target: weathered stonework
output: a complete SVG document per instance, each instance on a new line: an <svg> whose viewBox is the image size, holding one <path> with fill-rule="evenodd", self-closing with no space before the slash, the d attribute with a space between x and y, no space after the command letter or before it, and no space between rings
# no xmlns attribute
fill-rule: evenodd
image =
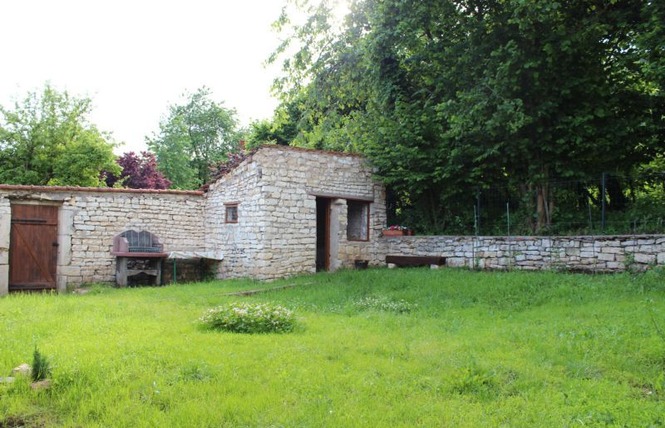
<svg viewBox="0 0 665 428"><path fill-rule="evenodd" d="M665 264L665 236L577 236L555 237L490 237L418 236L408 237L384 238L384 255L421 255L446 257L448 266L471 267L486 269L520 269L527 270L556 269L593 272L620 272L628 269L643 270L652 265Z"/></svg>
<svg viewBox="0 0 665 428"><path fill-rule="evenodd" d="M316 268L317 211L316 199L321 196L331 200L331 269L352 266L356 259L368 260L371 264L380 264L377 238L385 224L385 194L382 186L373 180L371 170L362 157L352 155L269 145L261 149L235 169L212 185L209 190L205 207L206 249L221 251L226 256L217 275L222 278L248 276L261 279L269 279L314 272ZM359 200L370 201L369 241L349 241L346 236L347 200ZM238 203L238 223L225 223L225 204Z"/></svg>
<svg viewBox="0 0 665 428"><path fill-rule="evenodd" d="M58 224L57 290L64 291L68 286L96 282L115 282L115 258L110 254L114 236L128 229L147 230L157 235L167 251L192 249L201 250L204 244L202 223L204 200L202 192L138 191L115 189L89 189L54 187L0 186L0 295L8 292L8 252L10 244L11 214L11 204L49 204L59 206Z"/></svg>
<svg viewBox="0 0 665 428"><path fill-rule="evenodd" d="M57 290L64 291L67 287L94 282L114 282L116 260L111 251L114 236L126 230L147 230L158 237L166 252L175 251L205 250L223 254L224 261L207 265L218 278L245 277L269 279L316 271L317 257L317 197L330 201L329 270L353 266L357 259L379 266L383 262L379 236L385 224L385 193L382 186L373 180L371 169L361 157L347 154L273 146L261 149L211 186L207 192L153 191L0 185L0 295L8 292L11 204L45 204L58 206ZM347 240L347 217L349 201L361 201L369 207L367 219L367 240ZM196 274L197 262L176 261L177 275ZM229 204L237 206L238 222L226 222L226 208ZM173 261L164 261L163 279L168 282L173 276Z"/></svg>
<svg viewBox="0 0 665 428"><path fill-rule="evenodd" d="M563 237L471 237L427 236L383 237L381 231L386 225L385 191L383 186L374 180L371 168L361 156L279 146L268 146L262 148L210 186L207 193L195 191L158 191L0 185L0 295L8 293L12 204L49 205L58 207L56 288L60 291L85 283L115 281L116 258L111 253L114 236L129 229L149 231L160 239L165 251L203 251L223 255L223 261L177 260L174 265L178 281L201 278L202 268L216 278L249 277L259 279L270 279L315 272L321 264L321 234L326 236L325 268L332 270L362 266L384 266L386 255L421 255L447 257L447 265L495 269L561 269L600 272L615 272L665 264L665 236ZM163 262L162 279L167 282L173 279L174 261ZM237 207L237 217L226 218L228 207Z"/></svg>

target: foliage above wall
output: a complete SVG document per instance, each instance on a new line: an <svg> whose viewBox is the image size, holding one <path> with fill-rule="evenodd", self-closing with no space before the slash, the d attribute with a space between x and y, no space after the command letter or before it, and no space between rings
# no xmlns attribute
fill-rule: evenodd
<svg viewBox="0 0 665 428"><path fill-rule="evenodd" d="M408 0L355 0L342 25L336 25L333 1L296 1L309 17L297 26L284 14L275 24L287 35L271 61L283 60L284 75L275 81L275 91L283 99L279 111L290 113L275 119L277 129L285 117L297 130L290 132L295 145L363 152L370 158L384 182L392 188L397 214L410 211L421 229L439 233L455 220L457 207L474 205L475 193L490 186L508 187L523 209L532 213L534 232L550 226L558 203L548 184L553 180L596 180L602 173L627 174L665 153L665 58L664 2L627 0L587 2L534 1L510 0L497 2L458 0L427 2ZM619 182L617 193L629 194L628 184ZM579 196L593 192L583 188Z"/></svg>
<svg viewBox="0 0 665 428"><path fill-rule="evenodd" d="M227 154L227 159L219 162L210 168L210 181L203 186L202 185L202 190L207 190L210 184L221 178L233 170L245 160L255 153L259 149L255 149L250 151L243 151Z"/></svg>
<svg viewBox="0 0 665 428"><path fill-rule="evenodd" d="M143 150L138 156L135 152L128 152L119 157L117 161L118 165L123 169L119 175L107 174L106 182L109 187L118 186L137 189L168 189L171 183L158 169L155 154Z"/></svg>
<svg viewBox="0 0 665 428"><path fill-rule="evenodd" d="M160 124L160 132L151 138L147 138L148 147L156 155L160 171L172 182L172 187L178 189L196 189L210 180L210 167L223 159L227 154L236 150L239 138L239 133L235 110L224 107L222 103L211 100L209 88L203 87L191 94L187 94L184 103L171 105L167 116Z"/></svg>
<svg viewBox="0 0 665 428"><path fill-rule="evenodd" d="M87 120L92 110L91 100L87 98L78 98L56 90L47 84L41 92L31 92L21 101L17 101L12 109L0 106L0 182L7 184L83 186L93 187L105 186L101 172L119 173L121 168L115 163L114 146L109 135L100 131Z"/></svg>

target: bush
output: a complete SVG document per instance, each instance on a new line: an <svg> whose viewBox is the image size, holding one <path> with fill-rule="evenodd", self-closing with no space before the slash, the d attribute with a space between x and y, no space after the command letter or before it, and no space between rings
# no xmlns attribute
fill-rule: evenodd
<svg viewBox="0 0 665 428"><path fill-rule="evenodd" d="M209 310L199 319L203 324L210 329L227 331L238 333L283 333L292 331L295 326L295 318L292 311L279 305L266 304L234 303L227 306L220 306Z"/></svg>

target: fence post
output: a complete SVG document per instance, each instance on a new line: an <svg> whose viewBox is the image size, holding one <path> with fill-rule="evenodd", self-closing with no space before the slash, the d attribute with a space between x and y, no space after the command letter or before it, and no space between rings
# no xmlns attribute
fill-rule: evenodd
<svg viewBox="0 0 665 428"><path fill-rule="evenodd" d="M509 202L506 202L507 224L507 234L508 256L508 267L507 265L508 270L512 270L513 261L512 244L510 236L510 213Z"/></svg>
<svg viewBox="0 0 665 428"><path fill-rule="evenodd" d="M472 250L471 269L475 271L475 250L476 242L478 235L478 208L476 204L474 204L474 235L472 239Z"/></svg>
<svg viewBox="0 0 665 428"><path fill-rule="evenodd" d="M479 235L479 233L481 225L481 221L480 216L481 216L480 195L480 191L478 191L476 195L477 216L476 231L476 235Z"/></svg>
<svg viewBox="0 0 665 428"><path fill-rule="evenodd" d="M606 224L606 173L603 171L601 179L601 233L604 233Z"/></svg>
<svg viewBox="0 0 665 428"><path fill-rule="evenodd" d="M592 204L591 199L588 195L587 200L588 213L589 227L589 234L593 234L594 233L592 212Z"/></svg>

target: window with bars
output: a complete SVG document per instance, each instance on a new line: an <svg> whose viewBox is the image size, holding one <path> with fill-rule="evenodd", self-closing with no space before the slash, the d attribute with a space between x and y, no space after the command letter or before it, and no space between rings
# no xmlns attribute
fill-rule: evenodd
<svg viewBox="0 0 665 428"><path fill-rule="evenodd" d="M238 203L229 203L225 204L225 222L228 223L238 223Z"/></svg>

